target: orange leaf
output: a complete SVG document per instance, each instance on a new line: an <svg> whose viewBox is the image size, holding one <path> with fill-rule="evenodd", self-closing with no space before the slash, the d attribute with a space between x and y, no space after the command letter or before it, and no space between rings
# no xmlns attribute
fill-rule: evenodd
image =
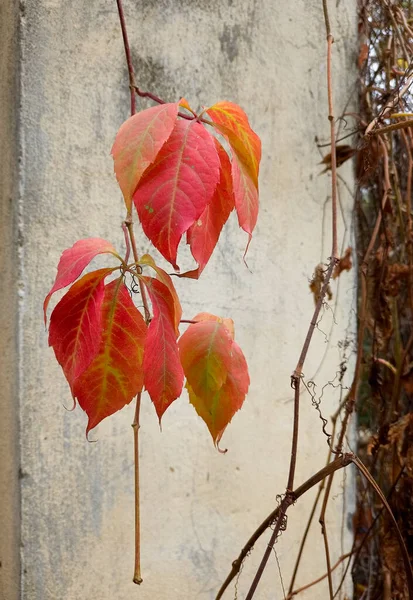
<svg viewBox="0 0 413 600"><path fill-rule="evenodd" d="M98 353L89 366L75 382L73 392L81 407L88 415L87 433L106 417L118 411L131 401L143 388L143 371L142 366L144 345L147 329L144 319L131 300L128 290L121 277L105 286L105 293L102 306L102 327L101 340Z"/></svg>
<svg viewBox="0 0 413 600"><path fill-rule="evenodd" d="M144 172L154 161L157 155L173 130L177 116L179 103L168 103L152 107L136 114L123 123L118 132L111 152L113 156L115 173L124 197L127 210L132 207L132 197Z"/></svg>
<svg viewBox="0 0 413 600"><path fill-rule="evenodd" d="M180 396L182 390L184 374L180 362L176 340L175 321L175 305L173 296L167 285L156 279L143 276L141 278L145 284L151 300L154 316L149 326L145 347L143 364L144 372L144 384L155 407L159 420L161 420L163 414L170 404Z"/></svg>
<svg viewBox="0 0 413 600"><path fill-rule="evenodd" d="M334 270L333 276L333 280L340 276L340 274L344 271L350 271L352 267L352 258L351 260L352 252L352 248L348 247L345 252L344 256L341 257L338 264L336 266Z"/></svg>
<svg viewBox="0 0 413 600"><path fill-rule="evenodd" d="M259 137L252 129L249 124L247 116L243 110L237 105L226 101L217 103L206 110L216 127L227 139L232 149L255 186L258 190L258 181L259 165L261 158L261 142Z"/></svg>
<svg viewBox="0 0 413 600"><path fill-rule="evenodd" d="M154 245L169 262L178 270L176 262L177 248L182 236L200 216L211 199L219 179L219 161L213 138L200 123L193 121L181 120L176 122L174 130L153 163L145 172L134 194L133 199L144 231Z"/></svg>

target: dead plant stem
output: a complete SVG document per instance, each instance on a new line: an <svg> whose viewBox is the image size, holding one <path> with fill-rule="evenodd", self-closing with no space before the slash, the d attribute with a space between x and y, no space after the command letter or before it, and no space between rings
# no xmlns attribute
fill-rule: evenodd
<svg viewBox="0 0 413 600"><path fill-rule="evenodd" d="M243 562L258 540L265 532L268 528L278 520L281 510L281 505L275 508L254 532L241 551L237 559L233 561L231 571L222 585L215 599L220 600L233 579L237 576ZM347 466L353 461L353 454L349 453L338 457L313 475L300 486L289 494L289 505L294 504L298 499L328 476L329 474Z"/></svg>
<svg viewBox="0 0 413 600"><path fill-rule="evenodd" d="M306 585L299 588L288 593L286 600L291 600L292 597L297 595L302 592L319 583L325 579L328 575L328 571L325 574L313 581ZM350 553L345 554L339 558L335 564L331 568L331 572L335 570L342 562L351 556L351 551Z"/></svg>
<svg viewBox="0 0 413 600"><path fill-rule="evenodd" d="M252 600L254 594L271 553L272 549L281 529L286 527L286 513L291 503L291 493L294 483L299 437L299 420L300 386L302 371L319 315L333 271L339 260L338 251L337 212L337 172L335 138L335 126L333 106L332 75L332 51L333 37L331 31L328 11L327 0L323 0L323 7L325 22L327 42L327 81L328 103L328 119L330 123L331 151L332 201L332 249L328 268L321 291L303 346L297 365L291 379L292 386L294 390L294 409L292 443L286 494L281 502L279 511L270 540L245 600Z"/></svg>
<svg viewBox="0 0 413 600"><path fill-rule="evenodd" d="M304 548L316 510L322 494L325 487L325 479L323 479L320 484L313 505L301 542L290 583L288 593L289 597L292 593L299 566L304 549ZM337 419L333 417L333 427L331 437L334 440L336 427ZM330 463L332 453L330 446L327 456L326 465Z"/></svg>

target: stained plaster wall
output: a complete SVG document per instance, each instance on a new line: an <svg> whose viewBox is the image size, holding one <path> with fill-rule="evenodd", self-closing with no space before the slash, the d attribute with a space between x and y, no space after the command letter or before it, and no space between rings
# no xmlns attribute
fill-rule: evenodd
<svg viewBox="0 0 413 600"><path fill-rule="evenodd" d="M109 154L117 128L128 117L129 91L115 1L3 0L1 4L1 139L2 267L0 439L0 598L7 600L153 599L212 599L247 537L274 507L276 495L284 490L290 451L292 400L289 377L295 365L314 304L307 285L317 263L328 258L330 246L328 226L329 175L319 176L319 155L313 138L328 136L324 26L321 1L194 0L124 1L139 86L171 101L184 95L194 107L229 98L244 107L263 142L260 219L248 255L248 270L241 259L246 241L234 218L227 224L215 255L199 282L177 281L187 319L203 309L235 320L236 336L249 361L252 382L247 401L223 437L224 456L215 451L207 431L184 396L166 412L161 433L148 398L143 401L141 439L142 554L144 585L139 589L131 583L133 560L133 504L132 405L103 423L92 434L97 443L85 441L86 417L79 408L72 412L69 390L49 348L41 314L41 301L53 282L60 253L81 237L104 236L123 249L120 224L125 214ZM343 276L316 334L304 373L321 387L334 378L344 354L340 341L352 339L355 287L352 273ZM355 99L356 2L330 3L333 30L336 115ZM307 394L302 396L302 429L296 481L301 482L325 463L327 447L318 417ZM351 476L339 474L327 516L333 562L352 543L347 525L351 509ZM290 512L289 527L276 547L283 578L287 581L315 491ZM315 525L310 550L305 554L298 585L325 572L321 535ZM256 598L281 597L277 562L273 559L266 572ZM238 585L242 598L265 545L264 539L246 562ZM342 244L351 243L351 201L345 188L340 187L345 222L340 223ZM328 386L323 396L322 409L327 416L338 403L338 393ZM306 598L326 597L324 584L302 596ZM138 232L139 250L156 253ZM351 187L351 167L342 168Z"/></svg>

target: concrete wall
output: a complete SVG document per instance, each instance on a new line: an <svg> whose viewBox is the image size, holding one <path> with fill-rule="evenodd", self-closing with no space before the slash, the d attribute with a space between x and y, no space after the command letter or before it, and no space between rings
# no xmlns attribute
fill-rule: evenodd
<svg viewBox="0 0 413 600"><path fill-rule="evenodd" d="M1 548L1 600L18 599L28 600L131 599L151 600L212 599L243 544L262 519L274 508L276 494L284 491L289 458L292 411L290 380L314 305L307 285L316 264L329 255L330 241L323 215L328 206L329 176L320 176L314 136L328 137L325 60L325 34L320 0L290 2L243 0L124 1L139 86L171 101L184 95L194 107L229 98L244 107L263 142L260 219L245 267L241 259L246 240L233 217L201 282L179 281L186 319L203 310L235 318L237 339L248 358L252 382L246 405L229 426L221 444L230 450L224 457L215 451L205 427L184 396L165 413L162 434L149 399L143 401L141 438L142 554L144 584L138 589L131 581L133 565L133 492L132 405L101 424L94 432L95 444L85 441L86 417L79 408L72 412L69 389L48 345L41 314L41 303L53 280L60 253L81 237L103 236L122 247L121 221L125 215L109 152L118 127L128 115L129 90L115 1L22 0L18 8L12 0L1 1L2 43L0 93L2 156L2 251L4 255L2 298L2 363L0 454ZM334 377L343 354L338 342L347 336L354 293L353 275L343 275L337 305L332 301L336 323L328 346L333 312L326 309L304 373L309 378L320 368L315 381L321 387ZM354 60L356 44L356 2L332 3L336 111L338 115L354 92ZM325 463L327 445L308 395L303 395L301 444L297 475L298 484ZM314 492L290 513L288 531L276 547L284 579L287 584ZM349 547L348 503L343 507L343 477L339 475L328 517L333 562ZM325 572L321 539L317 525L298 581L304 583ZM281 597L278 569L275 559L271 561L256 598ZM265 545L265 538L244 566L238 587L242 598ZM339 399L330 386L323 395L322 410L328 415ZM343 187L341 196L348 225L350 200ZM325 586L306 593L305 598L326 597ZM138 231L139 251L153 251ZM351 184L350 167L344 167L344 174ZM17 552L21 541L21 576ZM16 166L19 154L22 160L20 176ZM19 46L15 31L20 24Z"/></svg>
<svg viewBox="0 0 413 600"><path fill-rule="evenodd" d="M0 271L1 275L0 296L0 327L1 349L0 372L0 600L17 600L19 593L19 529L20 505L19 492L18 381L19 365L18 342L18 316L19 254L20 240L18 234L19 204L19 151L18 126L20 97L19 92L19 53L18 34L19 12L16 3L2 2L0 6L0 191Z"/></svg>

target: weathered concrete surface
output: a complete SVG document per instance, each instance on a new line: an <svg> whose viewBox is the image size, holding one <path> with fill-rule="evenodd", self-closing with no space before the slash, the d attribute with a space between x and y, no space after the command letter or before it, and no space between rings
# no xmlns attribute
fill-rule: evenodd
<svg viewBox="0 0 413 600"><path fill-rule="evenodd" d="M196 107L229 98L245 108L263 143L260 220L248 255L249 271L241 261L246 239L233 217L201 282L178 282L187 319L201 310L235 318L237 338L249 361L252 383L248 400L225 434L222 445L230 450L224 457L214 450L207 431L184 396L165 413L162 434L148 399L143 402L141 451L142 469L142 553L144 584L139 589L131 583L133 560L133 522L132 405L102 424L93 434L99 443L86 443L84 433L86 418L79 408L72 413L63 408L71 406L70 392L48 346L41 315L41 303L53 280L60 253L81 237L103 236L122 247L121 222L124 212L109 153L117 129L129 112L127 77L115 1L27 0L21 4L22 102L20 113L23 171L20 269L24 286L20 315L21 352L11 377L21 378L20 403L22 600L139 599L147 600L212 599L244 542L274 506L276 494L284 491L290 451L292 408L289 376L295 366L314 305L307 283L317 263L328 256L330 239L322 218L329 192L329 176L320 177L314 136L328 137L324 28L321 1L278 3L265 0L126 2L125 8L139 85L171 101L183 95ZM346 338L354 292L353 276L346 273L340 283L333 335L328 346L324 334L330 335L332 312L326 309L304 372L309 379L315 373L319 388L334 379L343 353L337 342ZM356 2L341 2L337 16L331 2L337 115L354 92L354 62L356 30ZM302 428L297 483L325 464L327 448L318 415L303 393ZM287 584L314 493L291 510L288 531L276 547L284 579ZM343 475L338 476L327 518L333 563L349 546L348 505L343 507ZM302 584L325 572L321 537L317 525L297 581ZM281 597L277 563L272 559L256 598ZM242 598L265 545L264 539L246 563L238 584ZM327 416L339 398L330 385L324 392L321 409ZM11 435L6 437L13 466L15 413L8 411ZM304 598L326 597L325 586L310 591ZM344 187L341 196L349 225L349 200ZM13 332L14 299L6 322ZM140 251L152 250L139 234ZM6 256L10 266L17 241Z"/></svg>
<svg viewBox="0 0 413 600"><path fill-rule="evenodd" d="M18 208L19 188L18 165L19 143L17 129L19 106L19 80L18 7L16 3L2 2L0 6L0 177L0 271L1 275L0 296L0 331L1 343L0 378L0 600L17 600L19 596L19 497L18 406L17 402L18 352L18 334L17 336L19 263L18 256Z"/></svg>

